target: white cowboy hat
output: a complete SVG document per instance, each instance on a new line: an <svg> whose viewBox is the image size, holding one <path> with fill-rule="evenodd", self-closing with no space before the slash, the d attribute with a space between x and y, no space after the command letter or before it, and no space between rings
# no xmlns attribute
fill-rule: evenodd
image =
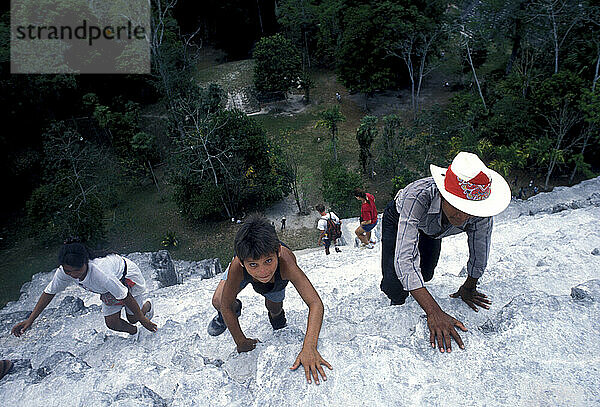
<svg viewBox="0 0 600 407"><path fill-rule="evenodd" d="M434 180L443 198L455 208L469 215L480 217L487 217L497 215L506 209L511 199L510 187L500 174L486 167L476 154L460 152L454 159L448 169L430 165L430 170Z"/></svg>

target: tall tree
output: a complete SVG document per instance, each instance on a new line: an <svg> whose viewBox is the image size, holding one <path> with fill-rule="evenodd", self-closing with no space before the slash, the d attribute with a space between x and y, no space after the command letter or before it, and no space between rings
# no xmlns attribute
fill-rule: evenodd
<svg viewBox="0 0 600 407"><path fill-rule="evenodd" d="M108 207L111 187L118 179L112 169L110 156L75 130L72 125L62 121L52 123L43 135L45 183L34 190L27 204L27 216L31 231L38 234L46 241L64 238L71 234L86 239L102 238L104 232L103 217L104 209Z"/></svg>
<svg viewBox="0 0 600 407"><path fill-rule="evenodd" d="M215 111L211 111L215 104L211 101L210 93L205 90L185 99L181 98L177 101L178 116L186 117L184 128L184 137L175 136L173 140L175 145L172 155L172 180L176 187L175 199L186 215L194 219L200 219L238 216L241 211L260 208L281 198L290 191L290 175L279 150L268 141L265 131L251 118L239 111L226 111L219 107Z"/></svg>
<svg viewBox="0 0 600 407"><path fill-rule="evenodd" d="M420 94L424 78L436 67L433 56L434 52L439 49L445 35L447 25L443 20L441 12L435 6L442 9L442 5L434 1L431 7L420 9L415 6L407 7L391 2L385 2L380 5L381 13L389 16L383 29L385 33L386 52L390 55L401 59L406 66L411 86L411 104L415 117L419 109ZM432 13L431 9L437 10Z"/></svg>
<svg viewBox="0 0 600 407"><path fill-rule="evenodd" d="M530 22L538 24L542 32L542 36L550 41L554 57L553 62L555 74L559 72L560 51L568 44L568 40L573 29L580 22L584 19L585 11L582 2L574 0L531 0L527 6L527 12Z"/></svg>
<svg viewBox="0 0 600 407"><path fill-rule="evenodd" d="M272 36L262 38L257 44L253 55L256 62L254 72L254 83L256 90L262 94L271 96L275 95L284 96L287 91L293 86L297 86L300 80L301 72L301 59L298 51L291 41L287 39L281 34L276 34Z"/></svg>
<svg viewBox="0 0 600 407"><path fill-rule="evenodd" d="M356 138L360 148L359 155L359 160L362 166L363 174L367 174L367 167L372 161L371 146L378 134L377 123L378 120L376 116L364 116L361 120L359 127L357 129ZM373 169L371 164L369 173L369 177L373 177Z"/></svg>
<svg viewBox="0 0 600 407"><path fill-rule="evenodd" d="M333 150L334 155L334 159L337 164L338 160L337 147L337 143L338 123L345 122L345 117L340 111L338 106L333 106L319 113L320 120L317 122L316 127L325 127L330 131Z"/></svg>
<svg viewBox="0 0 600 407"><path fill-rule="evenodd" d="M339 77L343 84L352 91L364 93L368 99L375 91L387 89L393 84L396 76L394 72L397 65L392 59L386 59L384 34L381 30L388 16L379 13L377 6L370 4L361 4L361 5L347 9L345 13L343 22L344 26L337 51L337 69Z"/></svg>
<svg viewBox="0 0 600 407"><path fill-rule="evenodd" d="M149 41L151 51L154 83L163 97L171 123L181 138L185 136L184 126L185 122L185 116L178 116L179 109L178 104L180 99L185 99L187 94L196 92L196 85L192 79L195 71L195 63L197 56L197 47L193 40L199 31L185 37L180 36L177 23L173 16L173 12L178 0L152 0L151 31Z"/></svg>
<svg viewBox="0 0 600 407"><path fill-rule="evenodd" d="M581 97L583 89L583 81L574 74L568 71L564 71L556 74L542 82L536 92L537 99L541 102L539 106L539 113L547 125L545 131L551 142L551 148L545 156L547 167L544 187L548 187L551 176L557 164L568 161L569 156L573 154L572 149L580 140L581 134L572 130L582 122L583 116L580 109Z"/></svg>

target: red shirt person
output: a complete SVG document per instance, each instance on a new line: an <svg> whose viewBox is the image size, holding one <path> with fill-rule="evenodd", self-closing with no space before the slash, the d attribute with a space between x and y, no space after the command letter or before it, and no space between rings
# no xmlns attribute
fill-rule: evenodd
<svg viewBox="0 0 600 407"><path fill-rule="evenodd" d="M373 195L356 188L354 194L355 198L361 202L361 221L359 227L354 231L361 242L361 246L372 249L374 243L371 239L371 231L377 224L377 217L378 215L375 203L375 199Z"/></svg>

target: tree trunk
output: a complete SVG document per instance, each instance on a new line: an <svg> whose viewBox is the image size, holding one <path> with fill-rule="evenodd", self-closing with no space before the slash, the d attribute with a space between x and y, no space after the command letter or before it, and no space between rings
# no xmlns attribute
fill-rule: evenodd
<svg viewBox="0 0 600 407"><path fill-rule="evenodd" d="M262 18L260 4L259 5L260 1L261 0L257 0L257 4L258 14L259 22L261 33L262 34L264 35L263 23Z"/></svg>
<svg viewBox="0 0 600 407"><path fill-rule="evenodd" d="M305 46L306 50L307 65L310 70L311 66L310 55L308 46L307 35L306 30L304 33Z"/></svg>
<svg viewBox="0 0 600 407"><path fill-rule="evenodd" d="M588 129L584 138L582 148L580 153L583 157L583 155L587 146L587 144L592 133L593 129ZM569 184L572 184L578 168L578 163L576 162L575 166L572 172L570 177Z"/></svg>
<svg viewBox="0 0 600 407"><path fill-rule="evenodd" d="M424 75L424 70L428 49L427 51L428 45L426 49L427 50L425 50L421 60L419 71L419 78L418 83L415 100L415 104L414 115L416 119L416 114L420 107L419 108L420 93L423 79Z"/></svg>
<svg viewBox="0 0 600 407"><path fill-rule="evenodd" d="M558 73L559 50L559 44L558 37L557 26L555 18L554 10L552 9L552 5L550 5L550 12L551 12L550 16L552 21L552 25L554 42L554 52L555 56L554 60L554 74Z"/></svg>
<svg viewBox="0 0 600 407"><path fill-rule="evenodd" d="M337 129L335 125L335 123L332 127L332 141L334 153L334 159L337 164L338 159L336 143L336 138L335 136Z"/></svg>
<svg viewBox="0 0 600 407"><path fill-rule="evenodd" d="M596 84L598 80L599 79L600 79L599 71L600 67L600 45L598 48L598 56L595 69L595 73L592 86L592 92L595 92Z"/></svg>
<svg viewBox="0 0 600 407"><path fill-rule="evenodd" d="M419 104L420 98L420 93L424 76L425 76L425 66L427 61L427 57L429 49L437 34L438 33L433 33L428 40L425 34L422 35L423 42L423 46L420 64L419 71L419 76L417 89L415 101L415 119L416 117L416 113L420 108Z"/></svg>
<svg viewBox="0 0 600 407"><path fill-rule="evenodd" d="M415 91L415 82L412 74L410 75L411 79L411 105L413 112L413 118L416 117L416 110Z"/></svg>
<svg viewBox="0 0 600 407"><path fill-rule="evenodd" d="M299 194L296 186L293 190L294 197L298 208L298 212L300 213L304 212L303 211L300 201L299 196Z"/></svg>
<svg viewBox="0 0 600 407"><path fill-rule="evenodd" d="M520 50L521 40L521 36L519 32L520 28L520 19L518 19L516 23L516 28L517 32L514 38L513 37L513 42L512 51L505 71L505 75L508 76L512 71L513 64L517 57Z"/></svg>
<svg viewBox="0 0 600 407"><path fill-rule="evenodd" d="M470 48L467 40L466 46L468 59L470 65L472 69L472 71L478 90L481 99L485 110L487 111L487 107L481 89L479 81L477 77L476 73L471 56Z"/></svg>
<svg viewBox="0 0 600 407"><path fill-rule="evenodd" d="M160 189L158 183L158 182L153 171L152 165L151 164L149 160L147 162L153 179L158 192L160 193Z"/></svg>
<svg viewBox="0 0 600 407"><path fill-rule="evenodd" d="M415 104L415 88L414 69L410 52L412 52L412 45L407 56L403 58L404 61L407 67L407 68L411 82L411 107L413 111L414 115L416 115Z"/></svg>

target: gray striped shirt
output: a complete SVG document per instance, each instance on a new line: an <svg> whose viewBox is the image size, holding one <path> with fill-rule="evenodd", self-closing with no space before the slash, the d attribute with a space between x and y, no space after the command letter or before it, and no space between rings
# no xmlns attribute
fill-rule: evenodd
<svg viewBox="0 0 600 407"><path fill-rule="evenodd" d="M409 291L423 287L424 283L420 267L420 256L418 248L419 230L433 238L440 239L444 237L466 232L468 237L469 257L467 264L468 275L477 278L481 277L486 267L489 253L493 223L493 217L472 217L459 227L454 226L448 222L443 220L441 205L441 195L432 177L418 180L408 185L397 193L395 199L396 209L399 215L395 257L395 271L405 290Z"/></svg>

